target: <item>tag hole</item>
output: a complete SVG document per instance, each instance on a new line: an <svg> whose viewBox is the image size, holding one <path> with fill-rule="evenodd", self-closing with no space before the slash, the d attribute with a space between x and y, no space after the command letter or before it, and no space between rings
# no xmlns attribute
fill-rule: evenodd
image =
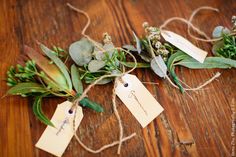
<svg viewBox="0 0 236 157"><path fill-rule="evenodd" d="M128 83L126 83L125 82L124 87L128 87Z"/></svg>
<svg viewBox="0 0 236 157"><path fill-rule="evenodd" d="M73 114L73 110L70 109L68 112L69 114Z"/></svg>

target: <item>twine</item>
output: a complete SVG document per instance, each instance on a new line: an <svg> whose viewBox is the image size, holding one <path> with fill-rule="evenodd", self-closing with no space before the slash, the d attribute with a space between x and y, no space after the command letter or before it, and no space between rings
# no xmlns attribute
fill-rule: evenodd
<svg viewBox="0 0 236 157"><path fill-rule="evenodd" d="M113 77L117 77L115 79L112 96L112 103L114 112L116 117L118 121L119 127L119 140L117 141L115 141L109 144L107 144L96 150L94 150L85 145L79 138L76 133L75 124L75 117L74 115L73 123L73 127L74 135L76 138L78 142L83 148L89 152L94 153L99 153L106 149L107 149L116 145L118 145L117 155L118 154L120 154L121 148L122 143L132 138L137 134L135 133L134 133L124 138L123 137L123 133L124 131L121 118L117 109L116 100L116 95L115 91L117 84L118 79L122 77L124 75L130 73L136 68L137 64L136 58L130 52L123 49L124 48L117 47L113 49L115 49L123 51L130 55L133 59L135 63L135 65L133 68L126 72L122 72L121 74L116 74L104 75L100 77L100 78L96 80L86 88L80 97L74 101L72 106L70 110L74 110L76 112L78 105L79 102L85 97L92 87L93 87L100 81L105 78ZM91 22L89 15L85 12L75 7L68 3L67 2L67 6L71 9L82 14L86 16L87 20L87 22L81 34L89 40L103 52L107 52L103 48L98 45L96 41L95 41L87 35L85 33Z"/></svg>
<svg viewBox="0 0 236 157"><path fill-rule="evenodd" d="M191 15L189 19L190 20L185 19L181 17L172 17L166 20L160 27L160 31L162 31L164 27L165 27L170 23L174 21L179 21L184 23L188 25L188 29L187 31L189 36L197 40L207 42L211 42L218 41L222 39L222 37L220 38L212 39L204 32L197 27L192 24L192 21L195 15L202 10L212 10L218 12L220 11L216 8L211 7L207 6L203 6L194 10ZM189 91L193 91L200 90L204 87L209 84L221 75L221 73L217 72L214 76L201 85L200 85L197 87L193 88L189 86L187 84L180 80L183 84L187 85L187 87L189 88L183 88L184 90ZM203 39L195 36L191 34L190 28L191 28L195 31L200 35L204 36L207 39ZM178 88L180 88L174 83L173 83L171 79L167 76L166 77L167 79L173 87ZM149 44L151 47L151 51L152 49L152 47L149 40ZM153 55L155 56L154 52L152 52L152 57ZM233 35L236 33L232 33L229 35Z"/></svg>
<svg viewBox="0 0 236 157"><path fill-rule="evenodd" d="M219 9L208 6L204 6L200 7L194 10L189 19L189 23L192 23L192 21L195 15L202 10L209 10L217 12L219 12ZM196 40L211 42L213 41L211 41L212 39L202 31L198 32L200 36L201 35L203 36L207 39L203 39L195 36L191 33L190 29L190 25L188 25L188 33L190 36L191 37L195 39Z"/></svg>
<svg viewBox="0 0 236 157"><path fill-rule="evenodd" d="M215 42L223 39L223 37L217 38L211 39L213 38L211 38L204 32L197 27L192 24L192 21L195 15L202 10L210 10L214 11L219 12L219 9L208 6L204 6L200 7L194 10L191 15L188 21L187 19L180 17L172 17L168 19L160 26L160 30L164 30L162 29L167 26L170 23L174 21L179 21L184 23L188 25L188 30L187 28L188 35L196 40L202 41L205 42ZM190 28L191 28L195 31L200 35L204 36L207 39L197 37L191 34ZM236 32L233 32L228 35L236 35Z"/></svg>
<svg viewBox="0 0 236 157"><path fill-rule="evenodd" d="M105 78L114 77L115 77L114 86L113 85L112 96L112 103L114 112L116 117L119 124L119 140L113 142L109 144L107 144L96 150L94 150L85 145L79 138L76 133L75 124L75 116L76 114L74 114L73 125L74 136L75 136L78 142L83 148L89 152L94 153L99 153L106 149L107 149L116 145L118 145L117 155L118 154L120 154L122 142L126 141L132 138L137 134L135 133L123 138L123 133L124 131L121 119L119 113L117 109L116 100L116 95L115 91L117 84L117 82L122 76L131 72L136 68L137 64L136 58L133 55L133 54L119 47L117 47L113 49L115 49L124 51L132 57L135 63L135 65L133 68L126 72L123 71L121 74L111 74L102 76L87 87L79 98L74 101L72 106L71 109L76 113L78 104L87 94L91 89L93 87L100 81ZM203 7L197 8L191 15L189 19L189 20L179 17L174 17L167 19L160 27L161 32L165 26L166 27L170 22L175 21L180 21L188 25L188 34L193 38L197 40L199 40L207 42L217 41L222 39L223 38L212 39L209 37L201 30L197 27L192 24L192 21L195 15L200 11L204 9L207 10L211 10L218 11L218 9L210 7L205 6ZM84 11L77 8L68 3L67 2L67 6L71 9L77 12L82 14L87 18L87 22L81 33L81 34L89 40L98 48L103 52L106 52L103 48L98 45L96 41L95 41L91 38L85 33L91 22L89 15ZM184 90L189 91L194 91L202 89L204 87L220 76L220 75L219 71L214 76L198 87L192 88L190 86L186 86L189 88L184 88ZM190 29L191 28L195 31L200 35L204 36L206 39L199 38L191 34ZM178 88L179 88L175 83L174 84L167 74L165 77L173 87ZM155 55L155 54L151 45L150 40L151 39L148 39L150 47L151 47L152 56L154 59ZM160 64L155 60L158 65ZM165 72L162 70L161 68L162 72ZM183 84L187 85L186 83Z"/></svg>
<svg viewBox="0 0 236 157"><path fill-rule="evenodd" d="M194 88L191 87L182 81L180 81L188 87L188 88L183 87L184 90L187 91L194 91L202 89L204 87L213 81L221 75L221 73L217 72L214 76L201 85L198 86ZM151 42L149 38L148 39L147 37L148 41L150 47L152 58L155 58L155 61L158 66L161 67L158 61L156 60L154 51L153 50L153 46L152 48ZM165 77L172 86L178 89L180 89L180 87L179 87L170 79L168 75L165 75ZM159 69L161 70L163 74L165 74L165 70L164 72L162 68ZM192 97L189 95L188 95L188 96Z"/></svg>

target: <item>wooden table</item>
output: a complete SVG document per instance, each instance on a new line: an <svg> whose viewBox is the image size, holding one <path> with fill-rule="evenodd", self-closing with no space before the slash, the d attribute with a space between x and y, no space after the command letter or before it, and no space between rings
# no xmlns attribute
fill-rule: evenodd
<svg viewBox="0 0 236 157"><path fill-rule="evenodd" d="M137 157L148 156L191 156L214 157L231 155L231 122L232 106L235 102L236 94L236 69L222 70L218 69L208 70L191 70L184 68L178 68L177 72L180 78L193 87L198 85L211 77L218 71L222 73L221 77L206 87L207 89L189 93L193 99L175 89L165 80L159 78L149 69L136 70L132 72L142 81L149 81L159 83L158 85L145 85L166 110L143 130L125 106L118 99L118 107L124 126L125 136L134 132L138 134L135 138L126 142L122 146L121 156ZM155 0L128 0L120 2L115 0L80 0L68 0L71 4L87 12L91 18L92 22L86 33L94 39L100 41L104 32L108 32L117 46L131 42L133 30L140 36L144 34L142 23L146 21L155 26L159 26L167 19L173 16L188 18L193 10L203 5L212 6L220 9L220 14L209 11L202 11L193 22L209 35L216 24L230 26L231 17L235 12L236 4L235 0L196 0L192 1L186 0ZM9 66L15 64L24 44L37 48L35 40L38 40L49 46L53 44L67 49L69 44L81 38L81 30L86 22L85 17L77 14L66 7L66 0L19 0L3 0L0 5L0 50L1 96L5 94L8 88L4 80L6 72ZM51 155L38 149L34 146L44 130L46 126L42 124L32 115L32 99L15 96L9 96L1 99L0 108L0 157L27 157L31 156L44 157ZM88 109L84 109L85 116L77 132L84 143L93 148L97 148L114 140L118 139L118 125L112 109L111 93L112 84L97 86L89 93L89 97L104 105L106 112L101 115ZM63 157L80 156L116 156L117 146L95 155L86 152L73 137ZM58 103L65 101L59 98L52 98L44 101L43 109L49 118L53 113ZM186 32L186 25L178 22L170 25L169 29L191 39ZM190 40L195 44L210 53L211 44ZM186 143L193 141L192 146Z"/></svg>

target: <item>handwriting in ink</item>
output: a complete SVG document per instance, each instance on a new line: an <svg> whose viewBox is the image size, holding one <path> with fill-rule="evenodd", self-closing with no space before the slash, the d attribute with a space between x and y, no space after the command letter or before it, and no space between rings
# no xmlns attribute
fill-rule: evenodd
<svg viewBox="0 0 236 157"><path fill-rule="evenodd" d="M57 135L63 130L65 125L69 123L69 118L67 116L64 121L62 123L56 134Z"/></svg>
<svg viewBox="0 0 236 157"><path fill-rule="evenodd" d="M148 115L146 110L144 108L135 94L135 92L136 91L132 90L130 91L130 95L127 97L132 98L133 97L137 102L142 109L145 114Z"/></svg>

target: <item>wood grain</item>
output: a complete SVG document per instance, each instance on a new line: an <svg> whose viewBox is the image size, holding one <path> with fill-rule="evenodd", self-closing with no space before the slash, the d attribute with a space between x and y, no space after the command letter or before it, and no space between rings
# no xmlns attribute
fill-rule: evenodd
<svg viewBox="0 0 236 157"><path fill-rule="evenodd" d="M1 97L5 94L8 88L5 84L5 73L9 66L15 64L24 44L37 49L36 39L49 46L53 44L67 49L69 44L81 38L81 31L86 22L86 18L66 8L66 1L85 11L90 15L92 22L86 33L94 39L100 41L103 32L108 32L117 46L132 42L132 30L140 36L144 34L142 23L146 21L155 26L159 26L168 18L175 16L188 18L194 9L203 5L212 6L220 9L220 14L209 11L202 11L193 22L210 36L213 27L219 24L229 26L231 17L235 12L236 4L234 0L195 0L191 1L185 0L148 0L127 0L123 1L109 0L59 0L18 0L4 0L0 5L0 47L2 51L0 55ZM148 89L162 105L166 110L143 130L138 123L119 99L117 103L119 112L122 118L126 135L136 132L137 136L122 145L122 151L120 156L137 157L149 156L162 157L174 156L225 157L231 155L231 116L232 112L230 106L236 96L236 69L224 70L215 69L211 70L191 70L184 68L178 68L177 72L181 79L194 87L208 79L218 71L222 73L221 77L208 86L206 90L190 93L192 100L188 95L183 95L177 90L172 88L168 82L159 78L149 69L136 70L132 73L137 75L140 80L160 83L156 85L145 85ZM1 99L0 108L0 156L7 157L24 156L48 157L52 155L33 147L46 127L34 118L32 111L32 99L23 98L15 96L9 96ZM106 112L101 115L85 108L84 112L85 116L78 130L78 134L83 142L93 148L97 148L114 140L118 139L119 133L116 119L112 111L111 96L112 84L97 86L89 93L89 97L103 105ZM99 154L92 154L85 151L73 137L64 155L65 157L78 156L84 157L91 156L116 156L116 147L106 150ZM168 25L169 29L186 37L198 46L210 52L210 45L190 39L186 32L187 26L178 22ZM57 98L51 98L44 101L43 109L46 115L52 116L57 104L65 100Z"/></svg>

